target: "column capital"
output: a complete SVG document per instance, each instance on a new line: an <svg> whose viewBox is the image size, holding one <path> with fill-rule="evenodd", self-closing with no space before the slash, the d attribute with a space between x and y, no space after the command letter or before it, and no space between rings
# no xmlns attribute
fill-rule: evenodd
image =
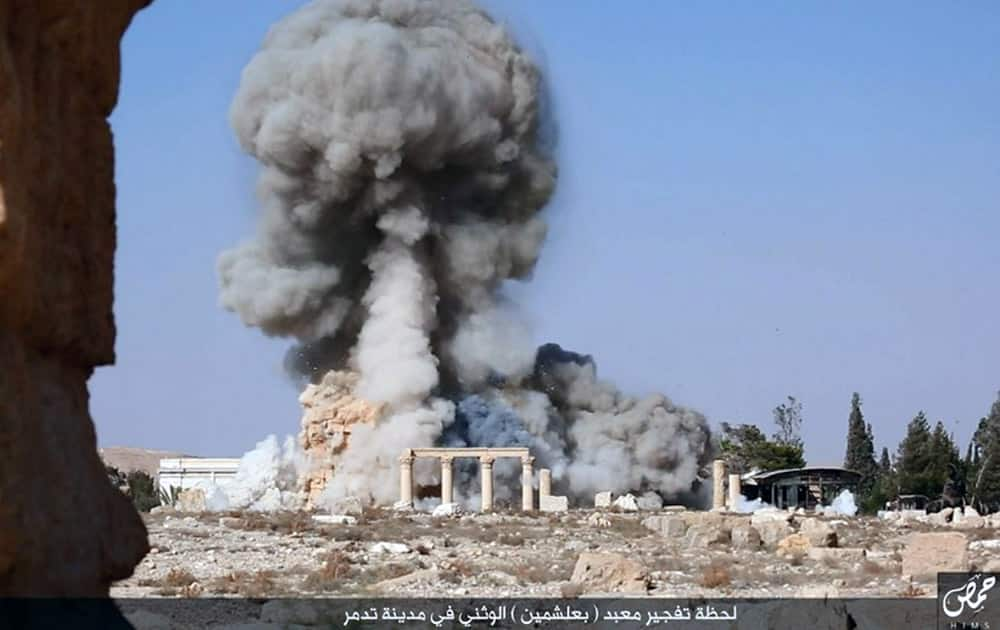
<svg viewBox="0 0 1000 630"><path fill-rule="evenodd" d="M480 465L485 466L491 467L496 459L492 456L488 455L480 456Z"/></svg>
<svg viewBox="0 0 1000 630"><path fill-rule="evenodd" d="M399 457L399 461L401 465L411 466L416 458L412 455L403 455Z"/></svg>
<svg viewBox="0 0 1000 630"><path fill-rule="evenodd" d="M525 456L521 458L522 466L532 466L535 460L535 457L531 456Z"/></svg>
<svg viewBox="0 0 1000 630"><path fill-rule="evenodd" d="M439 458L442 465L451 465L455 458L453 455L443 455Z"/></svg>

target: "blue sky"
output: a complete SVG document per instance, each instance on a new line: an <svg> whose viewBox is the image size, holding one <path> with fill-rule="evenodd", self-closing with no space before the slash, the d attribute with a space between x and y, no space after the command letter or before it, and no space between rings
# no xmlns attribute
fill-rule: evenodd
<svg viewBox="0 0 1000 630"><path fill-rule="evenodd" d="M860 391L878 445L893 449L918 409L947 424L963 444L1000 389L1000 55L1000 5L985 3L717 3L490 0L486 5L542 63L551 85L558 128L559 189L549 209L550 237L531 283L511 287L542 342L551 341L596 356L601 374L634 394L658 391L705 412L712 422L755 422L771 430L771 409L791 393L804 404L806 453L811 463L839 463L843 457L851 391ZM271 23L302 3L285 0L158 1L138 15L124 39L121 97L112 119L117 155L119 247L116 256L117 366L98 369L90 384L99 444L141 446L204 455L239 455L269 433L296 433L299 419L298 393L280 369L285 340L268 339L218 307L215 259L220 251L251 235L255 223L254 162L241 153L225 118L241 72Z"/></svg>

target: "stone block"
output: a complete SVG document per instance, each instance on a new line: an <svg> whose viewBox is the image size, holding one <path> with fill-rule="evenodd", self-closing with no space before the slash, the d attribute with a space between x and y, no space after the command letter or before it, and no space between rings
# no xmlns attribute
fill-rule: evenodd
<svg viewBox="0 0 1000 630"><path fill-rule="evenodd" d="M548 495L548 496L539 496L539 510L542 512L568 512L568 498L565 496L558 496Z"/></svg>
<svg viewBox="0 0 1000 630"><path fill-rule="evenodd" d="M570 581L583 587L585 592L606 593L622 593L645 594L649 584L649 577L647 569L636 561L615 553L592 553L586 552L580 554L572 575Z"/></svg>
<svg viewBox="0 0 1000 630"><path fill-rule="evenodd" d="M818 547L811 547L806 550L806 554L811 560L818 561L847 562L860 562L865 559L867 551L862 548L840 548Z"/></svg>
<svg viewBox="0 0 1000 630"><path fill-rule="evenodd" d="M759 531L755 528L749 525L735 526L731 531L731 539L733 548L744 550L751 550L755 551L760 549L762 545L762 541Z"/></svg>
<svg viewBox="0 0 1000 630"><path fill-rule="evenodd" d="M614 500L613 506L625 512L634 512L639 510L638 502L632 494L626 494Z"/></svg>
<svg viewBox="0 0 1000 630"><path fill-rule="evenodd" d="M759 533L762 541L764 545L770 548L775 547L779 541L791 534L793 531L788 522L784 520L772 520L751 524Z"/></svg>
<svg viewBox="0 0 1000 630"><path fill-rule="evenodd" d="M450 502L452 503L443 503L435 507L432 513L432 517L442 517L453 516L461 513L461 509L458 503Z"/></svg>
<svg viewBox="0 0 1000 630"><path fill-rule="evenodd" d="M925 579L934 578L938 572L964 572L968 570L968 542L966 536L956 532L938 533L916 533L910 537L907 546L901 551L902 563L902 573Z"/></svg>
<svg viewBox="0 0 1000 630"><path fill-rule="evenodd" d="M595 508L609 508L612 504L613 497L612 492L609 491L605 492L600 492L595 495Z"/></svg>
<svg viewBox="0 0 1000 630"><path fill-rule="evenodd" d="M637 499L637 505L640 510L653 511L659 511L663 506L663 500L656 492L647 492Z"/></svg>
<svg viewBox="0 0 1000 630"><path fill-rule="evenodd" d="M335 514L339 514L359 516L363 513L363 505L360 499L354 496L348 496L334 501L329 508L330 513Z"/></svg>
<svg viewBox="0 0 1000 630"><path fill-rule="evenodd" d="M812 546L817 547L834 547L838 546L838 537L835 528L827 522L820 519L812 518L807 518L802 520L799 527L799 532L808 538Z"/></svg>
<svg viewBox="0 0 1000 630"><path fill-rule="evenodd" d="M697 548L706 548L713 545L720 545L729 544L731 537L730 530L718 525L705 524L693 526L688 529L685 538L685 542L688 547Z"/></svg>
<svg viewBox="0 0 1000 630"><path fill-rule="evenodd" d="M661 515L647 517L642 521L642 525L647 528L658 533L662 536L670 538L681 538L686 534L688 527L684 520L678 517Z"/></svg>
<svg viewBox="0 0 1000 630"><path fill-rule="evenodd" d="M805 557L812 546L808 538L804 534L797 533L784 537L777 545L777 555L784 557Z"/></svg>

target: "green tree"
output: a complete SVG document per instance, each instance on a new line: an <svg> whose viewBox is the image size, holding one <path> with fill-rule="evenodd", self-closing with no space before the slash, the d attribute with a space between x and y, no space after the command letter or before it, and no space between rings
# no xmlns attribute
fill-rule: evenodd
<svg viewBox="0 0 1000 630"><path fill-rule="evenodd" d="M892 466L887 446L883 448L880 459L879 468L881 475L886 476L892 474Z"/></svg>
<svg viewBox="0 0 1000 630"><path fill-rule="evenodd" d="M110 482L115 488L120 489L127 486L127 479L126 475L113 466L104 466Z"/></svg>
<svg viewBox="0 0 1000 630"><path fill-rule="evenodd" d="M974 505L990 510L1000 508L1000 391L991 408L989 415L981 420L973 437L974 466L970 476L973 480L968 489Z"/></svg>
<svg viewBox="0 0 1000 630"><path fill-rule="evenodd" d="M953 467L957 469L960 463L957 449L952 438L947 432L942 422L938 420L931 435L930 446L928 480L928 489L933 493L927 496L936 497L940 495L945 485L951 477L951 471Z"/></svg>
<svg viewBox="0 0 1000 630"><path fill-rule="evenodd" d="M875 502L877 498L872 495L878 479L878 468L874 455L874 441L871 426L865 423L861 407L861 397L856 391L852 396L844 468L858 472L861 476L858 489L860 497L860 503L863 509L870 511L879 507Z"/></svg>
<svg viewBox="0 0 1000 630"><path fill-rule="evenodd" d="M137 510L141 512L147 512L154 507L160 505L159 493L152 477L143 471L130 471L127 476L128 493Z"/></svg>
<svg viewBox="0 0 1000 630"><path fill-rule="evenodd" d="M773 441L778 444L802 448L801 430L802 422L802 404L792 396L787 396L787 403L783 403L774 408L773 414L776 431L773 437Z"/></svg>
<svg viewBox="0 0 1000 630"><path fill-rule="evenodd" d="M906 435L899 445L897 453L897 477L900 494L921 494L933 498L940 492L940 488L934 490L934 478L932 466L932 437L928 421L924 412L920 411L908 424Z"/></svg>
<svg viewBox="0 0 1000 630"><path fill-rule="evenodd" d="M878 467L878 475L876 485L876 493L872 501L873 504L877 504L880 508L887 502L895 498L898 494L896 473L893 468L888 449L887 447L883 447Z"/></svg>
<svg viewBox="0 0 1000 630"><path fill-rule="evenodd" d="M730 470L735 473L742 473L754 470L768 471L791 468L799 468L805 466L802 446L784 444L769 440L766 436L756 425L748 424L732 425L722 422L722 438L720 442L720 451Z"/></svg>

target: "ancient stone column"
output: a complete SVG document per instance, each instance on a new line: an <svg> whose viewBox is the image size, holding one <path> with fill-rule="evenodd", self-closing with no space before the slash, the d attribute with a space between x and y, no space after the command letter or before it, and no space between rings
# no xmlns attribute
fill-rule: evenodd
<svg viewBox="0 0 1000 630"><path fill-rule="evenodd" d="M453 503L453 457L449 455L445 455L441 457L441 499L443 503Z"/></svg>
<svg viewBox="0 0 1000 630"><path fill-rule="evenodd" d="M400 500L412 506L413 502L413 463L415 459L412 455L404 455L399 458L400 466Z"/></svg>
<svg viewBox="0 0 1000 630"><path fill-rule="evenodd" d="M724 491L726 470L724 460L716 459L713 463L713 486L712 509L723 509L725 506L725 489Z"/></svg>
<svg viewBox="0 0 1000 630"><path fill-rule="evenodd" d="M488 512L492 510L493 502L493 465L494 459L489 456L483 456L480 458L481 470L481 508L483 512Z"/></svg>
<svg viewBox="0 0 1000 630"><path fill-rule="evenodd" d="M544 497L551 496L551 470L542 468L539 472L539 498Z"/></svg>
<svg viewBox="0 0 1000 630"><path fill-rule="evenodd" d="M525 511L531 511L533 508L533 489L532 485L533 475L533 467L534 457L529 456L522 458L522 509Z"/></svg>
<svg viewBox="0 0 1000 630"><path fill-rule="evenodd" d="M739 474L729 474L729 509L732 511L736 511L739 505L741 498L741 479Z"/></svg>

